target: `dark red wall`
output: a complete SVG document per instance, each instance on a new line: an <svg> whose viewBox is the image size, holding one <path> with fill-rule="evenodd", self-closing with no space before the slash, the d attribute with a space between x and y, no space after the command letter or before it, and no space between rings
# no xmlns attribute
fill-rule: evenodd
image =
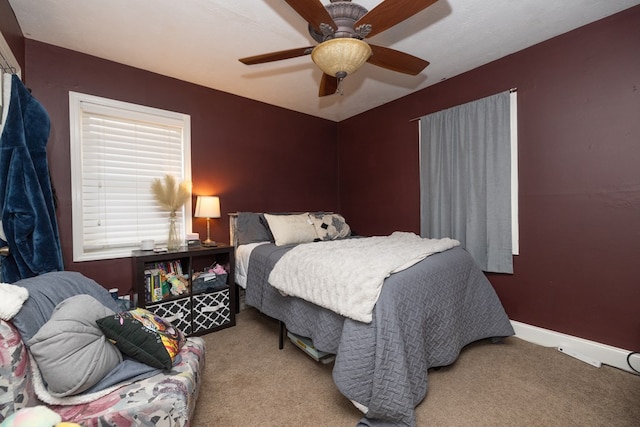
<svg viewBox="0 0 640 427"><path fill-rule="evenodd" d="M212 240L229 242L228 212L240 211L339 210L336 135L335 123L141 70L30 40L26 40L26 83L34 95L46 108L51 118L52 127L48 147L50 170L59 201L58 218L66 270L80 271L107 287L117 287L126 292L131 286L130 259L72 263L71 181L69 142L69 90L185 113L191 115L193 194L220 195L222 218L211 221ZM194 219L194 231L206 236L205 219ZM319 147L323 147L324 157L309 155Z"/></svg>
<svg viewBox="0 0 640 427"><path fill-rule="evenodd" d="M512 88L517 88L519 127L520 255L515 258L515 275L489 275L511 319L627 349L640 349L640 226L640 6L626 11L509 56L338 124L338 140L340 164L341 208L353 228L364 234L383 234L399 229L419 232L418 123L410 119Z"/></svg>
<svg viewBox="0 0 640 427"><path fill-rule="evenodd" d="M71 215L69 158L68 89L192 114L194 191L221 195L223 211L329 209L343 212L355 230L363 234L379 234L399 230L419 231L418 123L410 119L514 87L518 88L521 254L515 260L515 274L489 276L511 319L627 349L640 349L640 279L636 267L640 251L640 30L639 6L520 52L337 124L31 41L26 41L26 82L52 115L50 157L53 179L60 198L59 219L67 269L81 271L107 287L130 288L129 259L75 264L71 262ZM0 29L18 57L24 55L23 41L14 21L4 19L8 1L0 0ZM306 153L320 144L337 151L336 159L319 162ZM225 240L228 230L224 217L213 224L214 239ZM194 228L204 235L205 221L195 220Z"/></svg>

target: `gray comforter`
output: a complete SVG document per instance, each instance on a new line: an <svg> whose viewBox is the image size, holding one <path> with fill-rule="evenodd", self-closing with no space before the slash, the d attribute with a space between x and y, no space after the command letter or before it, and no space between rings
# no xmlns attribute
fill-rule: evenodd
<svg viewBox="0 0 640 427"><path fill-rule="evenodd" d="M291 332L311 338L318 349L336 354L333 376L334 382L344 396L367 407L368 411L358 425L365 426L415 426L415 408L425 397L428 385L427 370L432 367L445 366L454 362L465 345L480 339L513 335L514 331L492 286L470 256L464 249L456 248L430 256L407 270L392 275L385 280L381 294L375 306L372 323L364 323L345 318L301 299L283 296L268 284L269 273L275 264L292 246L279 247L271 244L256 247L251 254L247 279L246 303L271 317L283 321Z"/></svg>

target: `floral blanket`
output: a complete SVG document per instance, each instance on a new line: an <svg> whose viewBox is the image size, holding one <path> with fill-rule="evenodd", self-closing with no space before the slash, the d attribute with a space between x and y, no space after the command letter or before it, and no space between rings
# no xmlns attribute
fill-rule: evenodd
<svg viewBox="0 0 640 427"><path fill-rule="evenodd" d="M205 364L205 350L204 341L198 337L190 337L178 355L172 369L142 380L127 384L93 401L74 405L47 405L54 411L61 415L62 419L69 422L74 422L86 427L103 426L134 427L132 426L184 427L189 426L199 391L202 371ZM44 404L37 398L34 388L34 380L30 366L30 358L17 330L10 322L0 321L0 401L0 423L10 414L22 408Z"/></svg>

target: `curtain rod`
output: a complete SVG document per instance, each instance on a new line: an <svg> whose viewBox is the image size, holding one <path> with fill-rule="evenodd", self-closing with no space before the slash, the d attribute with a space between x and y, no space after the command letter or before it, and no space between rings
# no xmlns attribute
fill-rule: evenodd
<svg viewBox="0 0 640 427"><path fill-rule="evenodd" d="M417 117L410 119L409 122L417 121L421 119L421 117ZM517 92L517 88L510 88L509 91L509 93L512 93Z"/></svg>

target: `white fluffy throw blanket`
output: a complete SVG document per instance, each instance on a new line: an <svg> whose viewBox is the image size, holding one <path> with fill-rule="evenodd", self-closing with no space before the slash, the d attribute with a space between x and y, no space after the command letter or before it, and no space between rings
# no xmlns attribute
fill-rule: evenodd
<svg viewBox="0 0 640 427"><path fill-rule="evenodd" d="M19 286L5 283L0 283L0 319L7 321L11 319L19 312L29 295L27 289Z"/></svg>
<svg viewBox="0 0 640 427"><path fill-rule="evenodd" d="M276 264L269 277L269 283L284 294L301 298L355 320L367 323L372 321L372 311L380 294L384 279L415 264L430 255L447 250L459 245L459 241L447 238L441 239L428 239L422 238L413 233L396 232L391 235L301 244L287 252Z"/></svg>
<svg viewBox="0 0 640 427"><path fill-rule="evenodd" d="M125 385L132 383L133 381L129 380L102 390L90 393L85 393L63 397L58 397L51 394L43 378L40 370L35 359L31 354L31 352L28 352L30 363L33 385L36 395L42 402L53 405L76 405L90 403L112 392Z"/></svg>

